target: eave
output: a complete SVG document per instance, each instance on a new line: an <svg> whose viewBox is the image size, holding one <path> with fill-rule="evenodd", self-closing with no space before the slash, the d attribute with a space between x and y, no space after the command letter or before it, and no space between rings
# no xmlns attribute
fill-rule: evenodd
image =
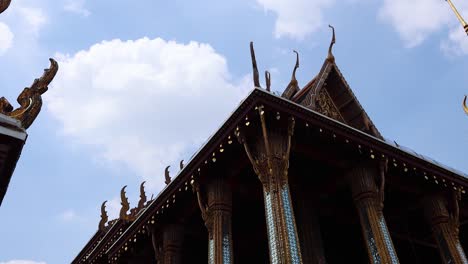
<svg viewBox="0 0 468 264"><path fill-rule="evenodd" d="M0 114L0 207L7 191L9 183L13 173L27 137L27 135L24 129L22 129L20 122L14 119L4 115Z"/></svg>

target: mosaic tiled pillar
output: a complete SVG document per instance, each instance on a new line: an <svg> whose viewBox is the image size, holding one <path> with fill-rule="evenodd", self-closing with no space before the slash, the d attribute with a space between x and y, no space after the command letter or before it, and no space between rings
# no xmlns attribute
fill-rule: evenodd
<svg viewBox="0 0 468 264"><path fill-rule="evenodd" d="M163 232L162 251L162 255L161 257L164 261L160 263L169 264L178 264L182 263L182 256L183 236L184 238L183 230L183 226L178 224L172 224L165 226Z"/></svg>
<svg viewBox="0 0 468 264"><path fill-rule="evenodd" d="M447 201L442 195L435 195L425 199L425 212L432 229L432 234L437 243L441 257L444 263L452 263L457 264L468 263L466 257L465 253L461 245L459 240L458 219L454 219L453 215L449 214L447 207Z"/></svg>
<svg viewBox="0 0 468 264"><path fill-rule="evenodd" d="M349 176L354 201L360 220L362 231L366 245L367 250L370 263L399 263L387 226L383 215L381 203L379 198L377 186L375 182L375 178L377 174L377 170L370 166L364 166L362 167L357 167L351 170Z"/></svg>
<svg viewBox="0 0 468 264"><path fill-rule="evenodd" d="M267 129L263 108L259 108L261 123L261 136L258 136L254 142L248 142L239 130L236 134L240 143L243 144L247 154L253 166L254 170L261 182L263 187L264 201L269 246L270 258L270 263L302 263L302 258L290 192L288 181L288 177L289 157L292 137L295 123L293 118L289 118L287 129L277 128Z"/></svg>
<svg viewBox="0 0 468 264"><path fill-rule="evenodd" d="M230 187L224 179L220 178L217 178L207 185L208 198L208 202L204 216L205 223L208 230L209 237L208 244L208 264L228 264L233 263L233 253L232 230L231 224L232 204L232 193Z"/></svg>

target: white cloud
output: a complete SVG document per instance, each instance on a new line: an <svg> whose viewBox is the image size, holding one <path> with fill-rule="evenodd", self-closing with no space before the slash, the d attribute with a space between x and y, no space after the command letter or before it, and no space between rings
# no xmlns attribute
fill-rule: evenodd
<svg viewBox="0 0 468 264"><path fill-rule="evenodd" d="M431 34L439 31L444 28L456 19L452 13L448 5L445 1L437 0L384 0L384 4L379 11L379 18L383 21L393 26L405 43L406 47L414 47L420 44Z"/></svg>
<svg viewBox="0 0 468 264"><path fill-rule="evenodd" d="M441 48L444 52L446 54L451 56L458 55L458 56L463 55L468 55L468 38L465 32L461 26L457 25L456 27L452 28L449 33L448 39L442 42L441 44Z"/></svg>
<svg viewBox="0 0 468 264"><path fill-rule="evenodd" d="M60 70L45 98L49 112L62 123L64 133L80 143L93 146L93 153L111 164L122 164L140 174L147 182L149 189L156 190L163 186L163 170L167 164L175 164L187 154L187 150L207 139L235 107L246 92L231 82L225 58L217 53L210 45L193 42L185 44L159 39L142 38L134 41L124 41L119 40L105 41L73 55L58 55ZM108 206L110 210L113 205L111 200Z"/></svg>
<svg viewBox="0 0 468 264"><path fill-rule="evenodd" d="M4 54L12 45L14 37L14 35L11 31L9 27L4 23L0 22L0 56Z"/></svg>
<svg viewBox="0 0 468 264"><path fill-rule="evenodd" d="M275 24L275 35L277 38L284 37L290 37L296 39L302 39L307 35L316 31L323 26L323 12L325 8L332 6L335 0L256 0L265 10L274 12L277 16Z"/></svg>
<svg viewBox="0 0 468 264"><path fill-rule="evenodd" d="M9 260L11 261L1 262L0 263L1 264L46 264L46 262L40 262L29 260Z"/></svg>
<svg viewBox="0 0 468 264"><path fill-rule="evenodd" d="M17 8L22 20L26 23L26 29L36 35L37 35L44 25L47 23L48 19L47 17L41 8L38 8L21 6L19 7L17 7Z"/></svg>
<svg viewBox="0 0 468 264"><path fill-rule="evenodd" d="M85 3L85 0L68 0L63 8L67 11L81 15L86 17L90 15L91 13L89 10L84 7Z"/></svg>

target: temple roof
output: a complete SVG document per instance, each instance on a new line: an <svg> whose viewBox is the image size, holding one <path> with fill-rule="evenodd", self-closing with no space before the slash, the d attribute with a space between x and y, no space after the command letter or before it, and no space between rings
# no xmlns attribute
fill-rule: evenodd
<svg viewBox="0 0 468 264"><path fill-rule="evenodd" d="M144 230L156 220L155 216L162 217L163 212L161 210L172 197L182 189L187 190L187 186L190 181L196 180L201 171L206 171L206 166L216 166L211 160L213 153L219 152L220 148L227 148L223 152L229 152L229 144L234 144L234 133L238 127L246 125L246 117L253 112L255 108L261 105L265 107L265 111L284 114L295 118L298 129L320 130L323 136L329 135L336 142L341 142L349 147L356 148L361 155L374 158L384 156L399 168L406 171L409 167L413 173L423 181L427 174L432 176L425 180L429 182L433 179L441 179L457 188L461 188L464 195L468 186L468 175L455 170L417 153L394 142L363 131L325 115L297 102L287 99L260 88L255 88L240 104L224 123L207 141L201 148L158 195L155 199L149 201L138 216L126 225L118 228L113 224L111 228L106 229L105 233L99 232L93 237L72 263L82 263L86 261L92 262L100 256L107 255L110 259L119 254L120 250L131 239ZM437 186L437 181L433 184Z"/></svg>
<svg viewBox="0 0 468 264"><path fill-rule="evenodd" d="M10 181L12 175L15 167L18 160L25 141L27 137L25 130L21 127L21 122L15 119L2 114L0 114L0 205L1 205Z"/></svg>

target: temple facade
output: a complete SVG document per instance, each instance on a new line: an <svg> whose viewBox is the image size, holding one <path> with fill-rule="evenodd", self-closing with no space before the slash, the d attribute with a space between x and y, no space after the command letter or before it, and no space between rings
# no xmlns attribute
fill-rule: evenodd
<svg viewBox="0 0 468 264"><path fill-rule="evenodd" d="M332 51L335 40L334 35L327 56L320 71L308 84L300 88L294 75L299 65L299 55L289 84L281 95L272 94L269 73L265 73L267 87L261 88L253 44L251 50L255 87L219 129L185 166L181 163L179 172L173 178L166 169L166 186L155 199L147 200L143 183L140 187L140 200L135 208L130 208L125 192L125 187L121 190L122 208L117 219L109 221L103 202L98 230L71 263L81 263L296 263L468 263L464 251L468 237L467 175L449 168L383 137L357 99L337 66Z"/></svg>

